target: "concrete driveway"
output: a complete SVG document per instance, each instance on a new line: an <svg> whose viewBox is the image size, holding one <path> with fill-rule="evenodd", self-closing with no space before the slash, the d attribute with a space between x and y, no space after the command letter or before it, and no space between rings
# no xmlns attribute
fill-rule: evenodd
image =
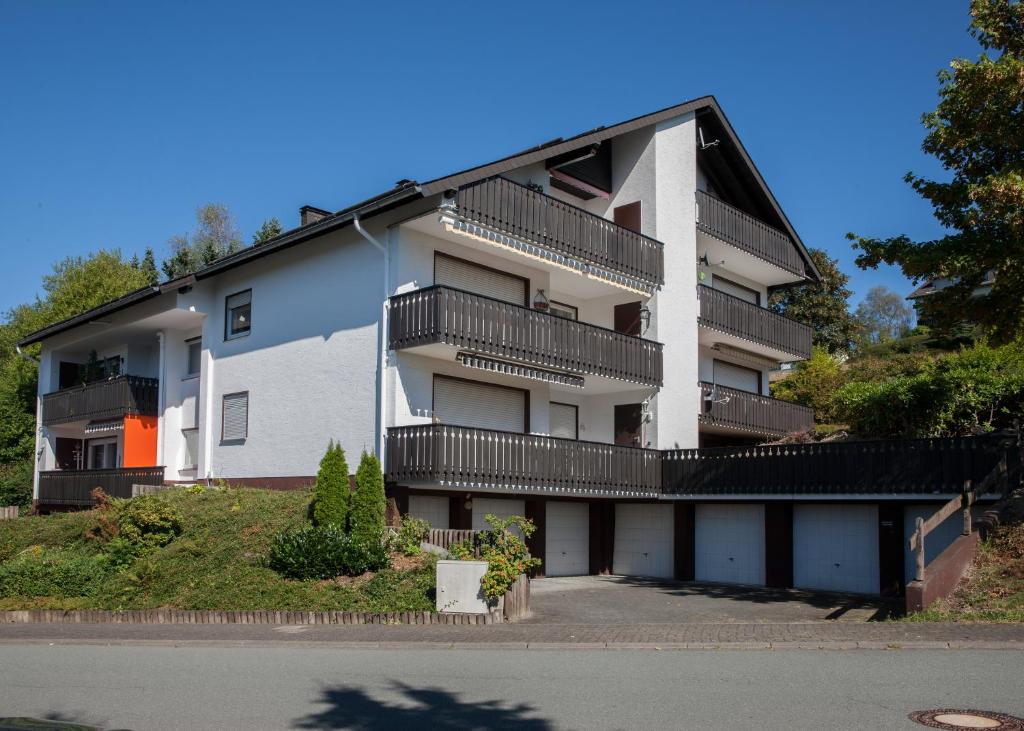
<svg viewBox="0 0 1024 731"><path fill-rule="evenodd" d="M877 598L801 591L678 582L622 576L581 576L538 579L531 582L531 607L534 615L528 622L554 624L749 623L792 623L832 620L861 622L889 617L896 607L891 603Z"/></svg>

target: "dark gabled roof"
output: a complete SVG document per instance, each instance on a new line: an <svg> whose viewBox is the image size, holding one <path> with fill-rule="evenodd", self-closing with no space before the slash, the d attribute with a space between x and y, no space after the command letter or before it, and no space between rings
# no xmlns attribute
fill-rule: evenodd
<svg viewBox="0 0 1024 731"><path fill-rule="evenodd" d="M339 211L313 223L288 231L276 237L221 258L189 276L137 291L76 316L34 332L19 341L18 345L27 345L157 295L263 257L349 224L357 217L374 215L411 201L501 174L532 163L538 162L691 112L714 114L755 182L797 248L808 270L816 279L820 276L804 244L795 231L743 146L714 96L704 96L607 127L601 126L567 139L558 138L493 162L471 168L420 184L410 180L402 180L393 189Z"/></svg>

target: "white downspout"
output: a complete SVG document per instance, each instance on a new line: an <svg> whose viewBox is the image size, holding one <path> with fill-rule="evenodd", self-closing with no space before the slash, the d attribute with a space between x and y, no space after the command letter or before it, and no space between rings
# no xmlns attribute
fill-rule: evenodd
<svg viewBox="0 0 1024 731"><path fill-rule="evenodd" d="M164 459L165 431L166 372L166 340L164 331L157 331L157 337L159 345L158 368L158 426L156 456L156 466L165 466L164 480L166 478L166 463Z"/></svg>
<svg viewBox="0 0 1024 731"><path fill-rule="evenodd" d="M383 464L386 427L385 426L387 410L387 388L386 379L387 369L388 331L389 326L388 317L389 312L388 301L390 285L390 253L388 247L382 244L362 226L358 212L353 219L354 227L359 234L384 255L384 274L383 283L384 295L382 305L379 356L380 390L379 399L380 415L379 432L377 436L377 456Z"/></svg>
<svg viewBox="0 0 1024 731"><path fill-rule="evenodd" d="M33 468L33 507L39 499L39 473L45 462L46 445L43 443L48 440L48 436L42 424L42 375L40 371L41 360L22 351L16 343L15 348L17 355L28 362L33 363L37 370L36 419L34 434L35 438Z"/></svg>

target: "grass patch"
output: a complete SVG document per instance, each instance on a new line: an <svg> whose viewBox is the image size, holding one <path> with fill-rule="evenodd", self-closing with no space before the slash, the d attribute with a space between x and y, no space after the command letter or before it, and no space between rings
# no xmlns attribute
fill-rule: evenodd
<svg viewBox="0 0 1024 731"><path fill-rule="evenodd" d="M1008 520L994 530L982 544L974 563L950 599L937 602L927 610L907 617L907 621L1011 622L1024 622L1024 492L1012 497L1006 512Z"/></svg>
<svg viewBox="0 0 1024 731"><path fill-rule="evenodd" d="M288 492L256 489L207 490L197 495L176 488L160 494L181 513L183 532L167 545L146 552L123 569L108 564L95 581L85 587L69 579L58 585L69 587L44 597L0 591L0 609L140 609L163 608L202 610L332 610L382 612L433 609L434 559L425 555L377 573L349 579L295 581L283 578L264 564L271 540L278 531L304 525L312 494L310 490ZM0 576L15 570L34 586L47 586L43 578L34 578L42 569L23 565L28 554L59 555L69 560L94 560L102 553L103 543L88 537L100 518L96 510L0 522Z"/></svg>

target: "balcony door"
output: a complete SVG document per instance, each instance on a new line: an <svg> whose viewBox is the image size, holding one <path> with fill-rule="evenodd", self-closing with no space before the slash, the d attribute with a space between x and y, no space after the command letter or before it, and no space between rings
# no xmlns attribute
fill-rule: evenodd
<svg viewBox="0 0 1024 731"><path fill-rule="evenodd" d="M88 440L87 463L87 469L114 469L118 467L118 450L117 437L112 438L92 440Z"/></svg>
<svg viewBox="0 0 1024 731"><path fill-rule="evenodd" d="M491 430L524 433L528 430L528 392L519 389L457 378L435 375L433 383L433 412L435 420L443 424L447 424Z"/></svg>
<svg viewBox="0 0 1024 731"><path fill-rule="evenodd" d="M623 446L642 447L642 429L643 407L641 403L614 405L614 422L615 444Z"/></svg>
<svg viewBox="0 0 1024 731"><path fill-rule="evenodd" d="M511 303L520 306L528 306L529 280L441 253L435 252L434 271L434 281L436 285L443 285Z"/></svg>

